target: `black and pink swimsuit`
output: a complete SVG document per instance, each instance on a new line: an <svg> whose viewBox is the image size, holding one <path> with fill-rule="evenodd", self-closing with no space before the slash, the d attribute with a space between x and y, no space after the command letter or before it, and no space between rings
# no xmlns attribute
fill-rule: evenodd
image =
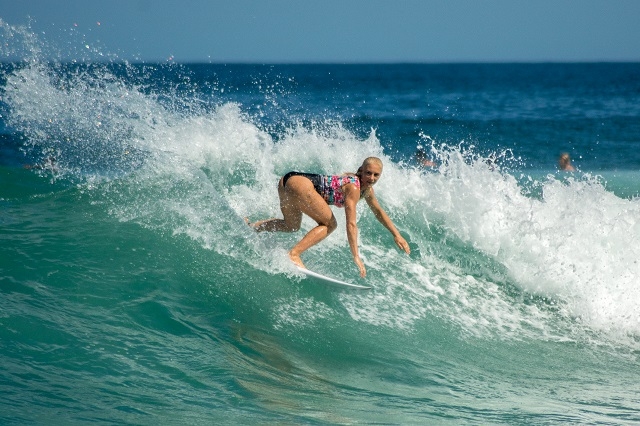
<svg viewBox="0 0 640 426"><path fill-rule="evenodd" d="M349 174L343 175L322 175L291 171L283 176L283 186L285 186L288 179L293 176L301 176L305 177L311 181L317 193L322 196L325 201L330 205L334 205L337 207L343 207L345 199L344 193L342 187L347 184L352 183L360 190L360 182L357 176Z"/></svg>

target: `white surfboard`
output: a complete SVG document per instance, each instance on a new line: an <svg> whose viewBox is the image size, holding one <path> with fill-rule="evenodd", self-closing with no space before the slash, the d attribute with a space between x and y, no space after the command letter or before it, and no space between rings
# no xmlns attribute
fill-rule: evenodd
<svg viewBox="0 0 640 426"><path fill-rule="evenodd" d="M314 278L323 282L329 284L340 286L353 289L366 290L372 289L372 287L349 283L332 278L304 268L298 267L296 268L307 277Z"/></svg>

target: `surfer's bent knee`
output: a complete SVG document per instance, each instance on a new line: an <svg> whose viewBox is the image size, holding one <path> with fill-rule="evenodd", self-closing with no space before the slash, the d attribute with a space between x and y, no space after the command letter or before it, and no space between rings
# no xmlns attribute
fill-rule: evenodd
<svg viewBox="0 0 640 426"><path fill-rule="evenodd" d="M331 218L328 224L327 225L327 230L328 234L332 233L337 227L338 226L337 221L334 215L332 214Z"/></svg>

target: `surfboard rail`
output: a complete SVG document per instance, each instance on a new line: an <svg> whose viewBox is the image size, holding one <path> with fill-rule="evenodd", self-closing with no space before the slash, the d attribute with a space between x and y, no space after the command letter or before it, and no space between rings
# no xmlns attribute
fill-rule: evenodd
<svg viewBox="0 0 640 426"><path fill-rule="evenodd" d="M307 277L314 278L328 284L339 286L347 288L363 290L369 290L373 287L356 284L349 283L312 271L308 269L297 266L297 269Z"/></svg>

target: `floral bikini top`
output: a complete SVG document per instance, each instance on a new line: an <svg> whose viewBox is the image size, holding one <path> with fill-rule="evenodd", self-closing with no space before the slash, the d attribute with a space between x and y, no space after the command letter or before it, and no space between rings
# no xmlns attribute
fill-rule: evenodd
<svg viewBox="0 0 640 426"><path fill-rule="evenodd" d="M322 175L322 184L318 192L329 205L334 205L337 207L344 207L345 196L342 187L347 184L352 183L360 190L360 182L357 176L351 175Z"/></svg>

